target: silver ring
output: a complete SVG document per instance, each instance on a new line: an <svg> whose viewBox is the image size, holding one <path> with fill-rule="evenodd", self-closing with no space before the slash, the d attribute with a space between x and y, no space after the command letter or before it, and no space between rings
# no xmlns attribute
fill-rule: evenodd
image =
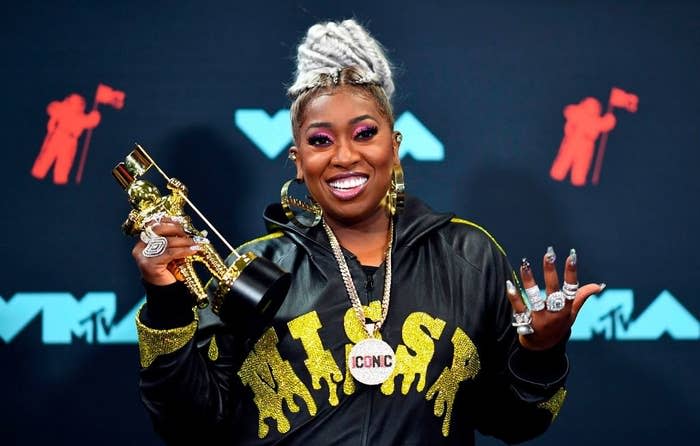
<svg viewBox="0 0 700 446"><path fill-rule="evenodd" d="M524 312L520 313L514 312L512 316L512 326L517 327L530 325L532 321L531 313L529 309Z"/></svg>
<svg viewBox="0 0 700 446"><path fill-rule="evenodd" d="M579 283L571 284L564 282L563 286L561 290L567 300L574 300L576 294L579 287Z"/></svg>
<svg viewBox="0 0 700 446"><path fill-rule="evenodd" d="M141 230L140 237L141 241L142 241L147 244L149 243L151 239L158 237L158 234L155 233L150 225L147 226L146 225L142 231Z"/></svg>
<svg viewBox="0 0 700 446"><path fill-rule="evenodd" d="M518 326L516 330L519 335L521 335L525 336L534 333L534 329L529 325L524 325L522 326Z"/></svg>
<svg viewBox="0 0 700 446"><path fill-rule="evenodd" d="M140 240L145 243L148 244L150 241L152 237L144 230L145 231L141 231L140 236Z"/></svg>
<svg viewBox="0 0 700 446"><path fill-rule="evenodd" d="M147 243L145 248L143 249L142 253L144 257L157 257L163 254L167 248L168 244L167 239L164 237L155 235L157 236L151 238Z"/></svg>
<svg viewBox="0 0 700 446"><path fill-rule="evenodd" d="M532 286L532 287L525 289L525 292L528 297L532 311L542 311L545 307L545 303L541 296L539 287L536 285Z"/></svg>
<svg viewBox="0 0 700 446"><path fill-rule="evenodd" d="M565 295L560 291L556 291L547 296L546 305L548 311L555 312L561 311L564 307L566 302Z"/></svg>
<svg viewBox="0 0 700 446"><path fill-rule="evenodd" d="M159 224L163 218L169 216L164 212L160 211L152 214L146 218L144 220L144 224L148 224L152 223Z"/></svg>

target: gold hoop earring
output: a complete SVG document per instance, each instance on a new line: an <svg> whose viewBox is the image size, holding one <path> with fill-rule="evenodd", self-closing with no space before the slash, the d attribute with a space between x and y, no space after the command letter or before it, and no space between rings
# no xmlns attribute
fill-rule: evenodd
<svg viewBox="0 0 700 446"><path fill-rule="evenodd" d="M304 201L294 197L289 196L289 189L292 183L300 184L304 183L303 179L294 178L294 179L289 180L282 185L280 196L280 201L284 212L287 218L294 224L300 227L305 227L309 228L315 226L321 221L323 213L320 205L311 199L310 202ZM312 215L313 219L310 223L300 220L292 209L292 206L302 210Z"/></svg>
<svg viewBox="0 0 700 446"><path fill-rule="evenodd" d="M392 216L402 212L405 207L405 189L404 174L401 165L395 165L392 170L391 181L391 185L388 194L388 198L387 202L389 211Z"/></svg>

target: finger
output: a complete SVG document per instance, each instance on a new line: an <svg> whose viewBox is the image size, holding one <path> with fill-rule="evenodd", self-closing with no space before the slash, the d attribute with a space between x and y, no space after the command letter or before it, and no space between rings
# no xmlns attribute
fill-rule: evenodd
<svg viewBox="0 0 700 446"><path fill-rule="evenodd" d="M514 312L520 313L525 312L527 308L518 289L516 287L510 280L506 280L506 293L509 300L513 308Z"/></svg>
<svg viewBox="0 0 700 446"><path fill-rule="evenodd" d="M575 320L580 309L588 298L592 295L601 293L606 287L605 282L600 284L588 284L582 287L578 290L572 306L571 317L572 325Z"/></svg>
<svg viewBox="0 0 700 446"><path fill-rule="evenodd" d="M577 268L577 255L575 249L571 249L569 255L565 261L564 276L564 283L562 286L562 292L564 293L566 300L566 307L570 313L578 289Z"/></svg>
<svg viewBox="0 0 700 446"><path fill-rule="evenodd" d="M577 254L575 249L571 249L568 258L566 259L565 268L564 279L566 283L573 285L578 282L577 275Z"/></svg>
<svg viewBox="0 0 700 446"><path fill-rule="evenodd" d="M201 245L195 243L192 239L180 237L168 237L168 245L161 255L150 257L144 256L143 252L147 245L142 241L138 241L135 245L132 251L132 255L139 262L145 264L161 265L166 265L172 261L192 255L203 249Z"/></svg>
<svg viewBox="0 0 700 446"><path fill-rule="evenodd" d="M527 258L523 258L521 262L520 271L521 278L523 283L523 285L526 289L537 285L532 272L530 263Z"/></svg>
<svg viewBox="0 0 700 446"><path fill-rule="evenodd" d="M151 227L153 231L159 236L172 237L186 237L188 236L181 225L177 223L163 222L159 223L154 223Z"/></svg>
<svg viewBox="0 0 700 446"><path fill-rule="evenodd" d="M182 259L198 253L202 248L200 245L195 244L188 247L168 247L165 252L161 257L167 258L171 259L166 263L170 263L170 261Z"/></svg>
<svg viewBox="0 0 700 446"><path fill-rule="evenodd" d="M543 259L543 267L546 291L546 294L549 295L559 290L559 279L555 264L556 258L556 254L552 246L549 245Z"/></svg>
<svg viewBox="0 0 700 446"><path fill-rule="evenodd" d="M521 263L520 272L523 285L530 304L530 308L534 311L539 311L544 308L543 301L541 297L539 289L534 279L529 261L525 258L523 258Z"/></svg>

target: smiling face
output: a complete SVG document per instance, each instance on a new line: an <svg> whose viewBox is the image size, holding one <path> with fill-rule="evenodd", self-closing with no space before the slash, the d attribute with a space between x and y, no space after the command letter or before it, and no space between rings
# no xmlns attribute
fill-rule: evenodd
<svg viewBox="0 0 700 446"><path fill-rule="evenodd" d="M340 225L353 225L367 221L387 218L387 212L382 203L390 186L392 167L399 163L397 142L388 119L381 114L375 99L356 87L344 86L319 95L310 100L304 109L296 145L289 150L296 155L297 178L302 178L313 198L320 204L329 223Z"/></svg>

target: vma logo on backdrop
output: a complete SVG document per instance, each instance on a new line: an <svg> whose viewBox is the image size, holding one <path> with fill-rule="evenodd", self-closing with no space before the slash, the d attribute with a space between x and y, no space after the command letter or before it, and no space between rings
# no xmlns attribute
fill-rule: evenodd
<svg viewBox="0 0 700 446"><path fill-rule="evenodd" d="M115 322L117 295L111 292L89 292L79 300L69 293L18 293L6 301L0 297L0 340L4 343L10 343L37 318L41 316L41 339L44 344L71 344L77 340L90 344L132 344L137 342L137 338L134 320L145 298L119 320ZM572 330L571 339L575 341L587 341L595 338L613 341L653 341L665 337L676 340L700 340L700 322L667 290L662 291L652 303L635 319L631 318L634 308L634 295L631 289L609 289L599 296L590 297L580 312Z"/></svg>
<svg viewBox="0 0 700 446"><path fill-rule="evenodd" d="M85 133L79 163L75 177L75 182L80 184L93 131L101 123L101 115L97 108L99 104L108 105L118 110L124 107L125 93L100 83L97 87L91 110L86 113L86 99L74 92L61 101L53 101L46 106L49 117L47 125L47 132L31 170L31 175L41 181L48 175L49 171L53 169L52 179L54 184L63 185L68 183L70 174L78 154L78 143L81 136Z"/></svg>
<svg viewBox="0 0 700 446"><path fill-rule="evenodd" d="M585 98L577 104L566 105L563 113L566 120L564 128L564 136L555 159L550 170L550 178L559 181L563 181L570 175L571 184L578 187L585 186L590 176L594 186L599 183L602 166L609 133L615 128L617 121L612 112L614 108L621 108L634 114L638 107L638 96L627 92L614 86L610 93L606 113L601 116L602 108L600 101L592 97ZM596 150L596 142L599 138L598 146Z"/></svg>
<svg viewBox="0 0 700 446"><path fill-rule="evenodd" d="M292 145L292 135L290 125L290 113L288 109L281 109L271 116L262 109L239 109L234 112L234 121L237 128L269 159L273 159ZM405 136L398 155L402 157L409 155L418 161L440 161L445 159L445 152L443 143L414 115L409 110L400 115L395 124L395 128Z"/></svg>

